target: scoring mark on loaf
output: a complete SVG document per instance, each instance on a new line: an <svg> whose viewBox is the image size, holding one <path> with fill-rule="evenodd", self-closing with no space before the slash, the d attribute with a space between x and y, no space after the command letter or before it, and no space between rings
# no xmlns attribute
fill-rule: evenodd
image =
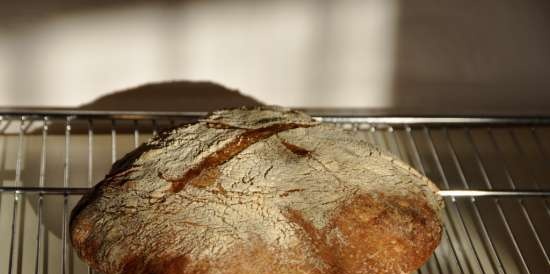
<svg viewBox="0 0 550 274"><path fill-rule="evenodd" d="M279 138L280 139L282 144L290 151L296 155L301 156L308 156L313 152L311 151L293 144L286 141L286 140Z"/></svg>
<svg viewBox="0 0 550 274"><path fill-rule="evenodd" d="M291 189L284 192L279 195L281 197L286 197L292 193L305 191L307 189L300 188L298 189Z"/></svg>
<svg viewBox="0 0 550 274"><path fill-rule="evenodd" d="M159 173L159 177L171 183L170 191L176 193L180 191L189 183L198 177L203 177L203 173L207 172L212 169L217 167L226 162L253 144L259 141L272 136L280 132L292 129L309 127L313 125L290 123L286 123L282 124L276 124L261 128L248 130L238 136L219 150L210 154L203 159L196 165L187 170L180 178L165 178L162 173ZM211 178L210 174L205 180L201 180L200 187L207 181L213 182L216 180L207 180Z"/></svg>

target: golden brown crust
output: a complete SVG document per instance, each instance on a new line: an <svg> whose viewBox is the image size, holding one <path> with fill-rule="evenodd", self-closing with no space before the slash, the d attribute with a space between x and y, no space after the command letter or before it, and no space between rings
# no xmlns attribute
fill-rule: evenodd
<svg viewBox="0 0 550 274"><path fill-rule="evenodd" d="M338 259L338 265L348 273L410 273L420 267L429 257L440 241L441 235L441 226L436 214L423 199L402 197L387 197L381 194L375 197L363 195L355 198L352 203L342 208L332 221L332 225L338 228L345 239L346 244L336 244L332 249Z"/></svg>
<svg viewBox="0 0 550 274"><path fill-rule="evenodd" d="M368 144L332 127L317 124L302 113L264 108L256 110L238 110L216 113L201 123L162 134L144 145L151 150L141 150L126 157L126 163L117 163L109 175L81 200L71 216L70 229L72 243L79 256L94 268L106 274L259 274L267 273L304 274L392 274L412 272L426 261L441 239L441 226L438 216L440 201L431 182L404 164Z"/></svg>
<svg viewBox="0 0 550 274"><path fill-rule="evenodd" d="M398 197L387 197L382 194L374 196L366 195L358 196L349 204L339 209L325 229L319 230L298 211L291 209L286 209L286 215L289 221L298 224L296 228L304 241L312 244L316 255L329 266L322 270L314 265L307 264L299 246L287 251L274 250L258 239L234 247L224 256L210 263L202 261L191 265L189 258L184 255L174 256L167 255L162 258L157 258L148 263L141 257L132 256L125 259L123 274L139 273L158 274L204 274L211 273L212 268L223 269L221 273L230 274L292 273L325 274L409 273L420 267L429 257L440 241L442 231L436 213L421 199ZM293 265L281 259L286 257L301 260L301 264ZM341 234L337 240L332 233L336 228Z"/></svg>

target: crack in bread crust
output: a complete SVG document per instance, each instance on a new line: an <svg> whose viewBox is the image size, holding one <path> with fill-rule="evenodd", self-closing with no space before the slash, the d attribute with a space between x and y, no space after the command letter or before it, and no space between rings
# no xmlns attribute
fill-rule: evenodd
<svg viewBox="0 0 550 274"><path fill-rule="evenodd" d="M304 156L309 156L312 152L312 151L305 149L289 142L283 139L281 139L281 143L290 151L296 155L299 156L306 157Z"/></svg>
<svg viewBox="0 0 550 274"><path fill-rule="evenodd" d="M203 172L213 169L226 162L250 146L259 141L267 138L284 131L297 128L309 127L309 125L305 125L292 123L283 124L275 124L267 127L249 130L246 131L238 136L232 141L219 150L207 156L195 166L189 169L179 178L166 178L161 174L158 175L163 179L172 183L171 186L170 191L176 193L180 191L191 181L196 178L201 176ZM292 144L284 143L287 147ZM225 128L231 128L229 125Z"/></svg>

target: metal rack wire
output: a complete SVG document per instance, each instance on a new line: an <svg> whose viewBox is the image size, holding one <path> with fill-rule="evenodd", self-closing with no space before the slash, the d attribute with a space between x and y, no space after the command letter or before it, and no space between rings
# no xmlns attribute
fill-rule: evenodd
<svg viewBox="0 0 550 274"><path fill-rule="evenodd" d="M417 273L469 273L506 274L525 273L529 274L550 273L550 210L548 204L550 196L550 117L529 118L507 117L494 118L482 117L373 117L314 115L319 121L337 124L382 147L410 164L438 184L447 205L442 215L445 230L441 244L432 257ZM19 110L15 111L0 111L0 243L0 273L93 273L91 269L78 259L68 243L67 221L70 211L82 194L106 173L112 162L163 128L174 126L194 121L204 113L62 111Z"/></svg>

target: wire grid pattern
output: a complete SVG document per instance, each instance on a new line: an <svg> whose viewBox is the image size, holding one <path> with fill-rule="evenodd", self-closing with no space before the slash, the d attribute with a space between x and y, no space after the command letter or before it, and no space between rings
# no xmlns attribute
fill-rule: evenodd
<svg viewBox="0 0 550 274"><path fill-rule="evenodd" d="M443 190L503 190L518 194L504 197L486 196L452 195L445 197L446 206L441 215L445 228L442 241L430 260L415 273L550 273L549 251L550 247L550 213L547 195L522 195L521 191L546 192L550 175L550 127L539 121L523 122L519 125L496 119L412 119L388 117L371 118L319 117L323 121L335 123L374 143L408 163L433 180ZM1 180L0 209L0 273L95 273L78 258L69 243L67 227L70 211L85 190L101 179L114 161L149 138L163 128L171 127L195 120L200 115L146 116L75 115L71 114L35 115L4 115L0 121L0 176Z"/></svg>

